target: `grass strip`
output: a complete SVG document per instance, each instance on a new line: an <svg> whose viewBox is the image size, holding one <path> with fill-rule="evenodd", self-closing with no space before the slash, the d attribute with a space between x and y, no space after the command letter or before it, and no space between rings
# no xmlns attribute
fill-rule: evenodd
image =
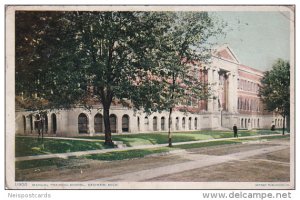
<svg viewBox="0 0 300 200"><path fill-rule="evenodd" d="M119 160L131 159L136 158L140 158L144 157L148 155L160 153L168 152L173 149L171 149L167 147L163 147L159 148L151 149L146 149L128 150L124 151L112 152L101 154L94 154L82 156L87 159L100 160L108 161Z"/></svg>
<svg viewBox="0 0 300 200"><path fill-rule="evenodd" d="M16 169L26 169L35 168L48 167L53 166L58 167L62 167L67 166L70 160L74 158L63 159L61 158L53 158L51 159L45 159L35 160L19 161L15 162L15 165Z"/></svg>
<svg viewBox="0 0 300 200"><path fill-rule="evenodd" d="M168 143L167 133L153 132L155 133L147 133L131 134L117 135L113 135L113 140L117 141L121 141L129 147L134 146L143 145L160 144L164 144ZM217 131L201 130L203 131L181 132L176 132L172 133L172 139L173 143L193 141L196 141L212 139L227 138L233 137L233 131ZM240 130L238 133L240 137L250 136L263 135L267 135L277 133L276 131L266 130ZM78 138L86 138L91 139L104 140L104 135L100 135L96 136L88 137L84 136Z"/></svg>

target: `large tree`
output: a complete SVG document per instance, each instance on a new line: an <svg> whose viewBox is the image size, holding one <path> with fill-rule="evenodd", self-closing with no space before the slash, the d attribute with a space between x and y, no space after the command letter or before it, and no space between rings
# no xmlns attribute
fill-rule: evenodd
<svg viewBox="0 0 300 200"><path fill-rule="evenodd" d="M216 34L215 24L206 12L195 13L189 12L25 12L16 12L16 91L18 95L22 95L22 101L31 110L42 110L54 108L70 108L77 103L89 107L92 98L102 104L103 110L106 144L112 144L109 116L110 106L114 100L129 104L138 109L142 108L149 111L151 106L153 108L150 112L163 109L154 106L161 102L160 96L148 91L159 91L161 86L158 82L171 79L175 74L171 71L180 71L182 77L177 77L184 81L186 67L192 60L196 62L207 57L206 39ZM173 95L173 99L178 98Z"/></svg>
<svg viewBox="0 0 300 200"><path fill-rule="evenodd" d="M213 44L208 42L210 37L218 35L222 33L222 24L216 25L214 20L212 20L206 12L180 12L172 16L172 19L175 19L171 25L172 28L167 31L164 35L159 37L161 41L161 48L164 53L160 57L158 62L160 71L154 71L156 78L152 78L148 85L145 85L145 91L151 91L146 95L142 92L140 93L149 98L150 96L152 100L150 103L143 106L147 111L162 111L164 110L169 112L168 135L169 146L172 147L172 137L171 132L172 118L172 114L175 108L179 109L184 112L195 112L195 109L190 109L191 103L192 101L197 108L199 100L207 99L212 97L210 90L210 86L200 78L200 69L204 69L203 65L210 63L211 53L211 49Z"/></svg>
<svg viewBox="0 0 300 200"><path fill-rule="evenodd" d="M270 71L266 71L261 81L261 85L259 91L259 95L262 101L265 105L266 111L274 112L280 114L283 118L283 127L282 134L284 134L285 128L285 121L287 118L287 125L289 128L290 108L290 66L289 62L281 59L278 59L273 65L272 69Z"/></svg>

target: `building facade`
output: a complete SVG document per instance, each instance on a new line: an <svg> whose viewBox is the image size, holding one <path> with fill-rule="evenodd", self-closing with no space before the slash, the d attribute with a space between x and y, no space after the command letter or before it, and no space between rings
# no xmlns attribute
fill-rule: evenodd
<svg viewBox="0 0 300 200"><path fill-rule="evenodd" d="M231 129L235 123L239 129L247 129L270 128L273 120L277 128L283 126L283 119L271 113L265 112L263 106L258 96L258 92L260 80L263 76L263 72L241 64L232 50L226 44L216 50L213 54L212 61L209 65L203 65L195 66L198 70L196 75L211 84L214 98L211 99L192 102L188 105L191 112L180 112L179 109L172 113L172 118L171 131L176 131L215 130ZM97 104L89 111L83 108L79 107L69 110L60 110L48 112L44 117L43 129L46 134L56 136L62 136L95 135L104 133L104 126L101 105ZM111 106L110 113L111 132L120 134L127 133L163 132L168 130L169 112L153 113L149 115L141 111L136 111L117 104ZM19 107L16 111L16 134L36 134L38 124L34 122L40 117L32 112L23 110Z"/></svg>

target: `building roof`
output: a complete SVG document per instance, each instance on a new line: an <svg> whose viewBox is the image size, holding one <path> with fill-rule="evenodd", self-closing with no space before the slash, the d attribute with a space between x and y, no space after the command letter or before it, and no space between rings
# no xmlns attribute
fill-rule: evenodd
<svg viewBox="0 0 300 200"><path fill-rule="evenodd" d="M224 44L224 45L217 47L214 52L213 55L219 58L230 61L230 62L239 63L240 63L239 60L234 52L229 46L228 44Z"/></svg>
<svg viewBox="0 0 300 200"><path fill-rule="evenodd" d="M259 70L242 64L239 65L239 70L243 70L248 72L257 73L259 73L257 74L263 76L264 71Z"/></svg>

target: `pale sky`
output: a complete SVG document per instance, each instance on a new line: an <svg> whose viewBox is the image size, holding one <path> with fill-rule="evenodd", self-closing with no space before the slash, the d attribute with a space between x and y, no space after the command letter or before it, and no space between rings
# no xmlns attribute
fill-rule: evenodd
<svg viewBox="0 0 300 200"><path fill-rule="evenodd" d="M290 21L288 12L216 12L215 15L229 24L226 29L227 35L218 38L218 43L221 44L227 43L235 53L241 63L248 66L264 71L270 69L273 63L277 58L281 58L285 60L290 60Z"/></svg>

